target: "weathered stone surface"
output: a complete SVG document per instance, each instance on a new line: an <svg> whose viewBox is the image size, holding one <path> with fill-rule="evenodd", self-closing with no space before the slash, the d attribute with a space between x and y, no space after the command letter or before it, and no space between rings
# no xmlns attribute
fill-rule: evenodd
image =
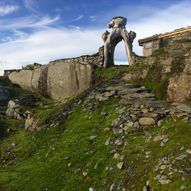
<svg viewBox="0 0 191 191"><path fill-rule="evenodd" d="M92 68L90 64L83 64L71 62L66 62L62 61L56 61L49 64L45 66L40 66L36 68L30 70L26 69L21 70L12 72L9 76L11 82L19 85L23 88L32 91L38 92L43 95L47 95L54 99L54 100L61 101L71 96L75 96L91 86L92 80Z"/></svg>
<svg viewBox="0 0 191 191"><path fill-rule="evenodd" d="M168 96L168 100L170 101L183 102L191 102L191 75L184 74L180 74L180 75L175 76L171 78L170 78L167 92Z"/></svg>
<svg viewBox="0 0 191 191"><path fill-rule="evenodd" d="M139 119L139 122L141 126L145 126L154 125L156 124L156 122L153 118L149 117L143 117Z"/></svg>
<svg viewBox="0 0 191 191"><path fill-rule="evenodd" d="M136 33L132 31L128 32L125 27L126 25L127 19L121 16L115 16L117 17L113 17L108 24L108 27L113 29L112 30L111 33L107 31L107 30L103 33L102 38L105 44L104 45L104 60L103 67L106 67L114 65L114 53L116 45L122 40L124 40L126 52L128 59L129 64L132 65L133 63L133 57L134 55L132 51L133 47L133 40L135 39L136 35Z"/></svg>
<svg viewBox="0 0 191 191"><path fill-rule="evenodd" d="M121 170L124 166L124 163L123 162L119 162L117 165L117 168Z"/></svg>
<svg viewBox="0 0 191 191"><path fill-rule="evenodd" d="M23 119L23 117L22 113L20 109L21 105L20 107L18 100L10 100L8 103L8 104L6 112L6 116L16 119Z"/></svg>
<svg viewBox="0 0 191 191"><path fill-rule="evenodd" d="M50 97L51 97L55 100L63 100L71 96L74 96L80 93L91 86L92 80L92 70L91 65L87 64L71 63L56 62L48 65L47 87Z"/></svg>
<svg viewBox="0 0 191 191"><path fill-rule="evenodd" d="M177 107L177 109L183 111L184 112L191 113L191 106L190 106L183 104L178 104Z"/></svg>
<svg viewBox="0 0 191 191"><path fill-rule="evenodd" d="M31 91L38 91L38 82L40 77L40 73L41 69L39 68L37 68L33 70L21 70L13 72L8 76L12 83L18 84L19 85L23 88Z"/></svg>

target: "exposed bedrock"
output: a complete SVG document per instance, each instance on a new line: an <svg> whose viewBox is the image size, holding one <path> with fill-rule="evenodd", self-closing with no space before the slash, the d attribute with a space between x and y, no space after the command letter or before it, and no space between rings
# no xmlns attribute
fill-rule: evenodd
<svg viewBox="0 0 191 191"><path fill-rule="evenodd" d="M69 97L74 96L80 93L91 86L92 80L92 66L89 64L84 64L72 62L67 62L63 60L59 60L50 63L47 65L38 65L32 68L23 68L22 70L14 71L8 76L12 83L20 85L21 87L30 91L37 92L45 96L49 96L53 99L57 101L61 101Z"/></svg>

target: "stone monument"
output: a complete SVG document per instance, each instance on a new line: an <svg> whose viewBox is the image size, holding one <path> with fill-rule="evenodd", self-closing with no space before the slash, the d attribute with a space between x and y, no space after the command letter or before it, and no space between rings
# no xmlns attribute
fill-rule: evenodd
<svg viewBox="0 0 191 191"><path fill-rule="evenodd" d="M104 68L107 67L114 65L114 54L115 48L118 43L123 40L125 44L125 47L129 65L132 65L133 63L133 59L134 55L132 50L133 46L132 45L134 40L136 36L136 33L132 31L128 32L125 27L127 22L127 19L121 16L117 16L112 18L108 25L108 27L112 29L111 33L107 31L107 30L103 33L102 38L105 44L104 45L104 61L103 66Z"/></svg>

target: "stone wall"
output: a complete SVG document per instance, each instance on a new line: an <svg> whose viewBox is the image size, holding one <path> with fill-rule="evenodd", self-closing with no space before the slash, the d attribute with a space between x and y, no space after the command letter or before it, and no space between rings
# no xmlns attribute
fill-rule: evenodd
<svg viewBox="0 0 191 191"><path fill-rule="evenodd" d="M91 65L96 65L94 66L102 67L102 65L104 61L104 56L103 52L104 47L100 47L97 53L92 55L85 55L78 57L72 58L68 58L64 59L56 60L58 62L76 63L87 64L87 63ZM53 61L49 63L54 63L55 61Z"/></svg>
<svg viewBox="0 0 191 191"><path fill-rule="evenodd" d="M8 76L12 83L20 85L21 87L30 91L37 92L45 96L49 96L53 99L57 101L61 101L71 96L75 96L91 86L92 80L92 66L89 64L84 64L60 61L56 61L49 64L41 66L37 68L31 69L23 69L18 71L14 71Z"/></svg>
<svg viewBox="0 0 191 191"><path fill-rule="evenodd" d="M63 59L52 61L46 65L41 65L36 63L31 65L27 65L20 70L9 70L5 71L4 75L10 79L12 83L20 85L21 87L30 91L37 92L45 96L50 96L53 100L61 101L69 97L74 96L82 92L91 86L93 79L93 67L96 66L101 67L103 62L103 47L100 47L98 53L91 55L86 55L74 58Z"/></svg>

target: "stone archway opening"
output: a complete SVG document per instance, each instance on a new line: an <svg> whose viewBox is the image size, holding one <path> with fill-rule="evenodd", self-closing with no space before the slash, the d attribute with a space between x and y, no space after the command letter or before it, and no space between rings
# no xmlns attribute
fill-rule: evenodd
<svg viewBox="0 0 191 191"><path fill-rule="evenodd" d="M117 44L115 48L114 55L114 66L118 66L121 65L125 66L129 65L129 64L126 53L125 45L123 41L123 40Z"/></svg>
<svg viewBox="0 0 191 191"><path fill-rule="evenodd" d="M112 31L111 32L107 31L107 30L103 33L102 38L104 42L104 59L102 67L103 66L104 68L115 65L114 64L114 57L115 49L119 42L124 41L127 59L128 59L129 65L132 65L134 62L134 55L132 49L133 49L132 44L134 40L136 37L136 33L132 31L128 32L125 27L127 22L127 19L121 16L116 16L115 18L114 16L108 24L108 27L112 29Z"/></svg>

